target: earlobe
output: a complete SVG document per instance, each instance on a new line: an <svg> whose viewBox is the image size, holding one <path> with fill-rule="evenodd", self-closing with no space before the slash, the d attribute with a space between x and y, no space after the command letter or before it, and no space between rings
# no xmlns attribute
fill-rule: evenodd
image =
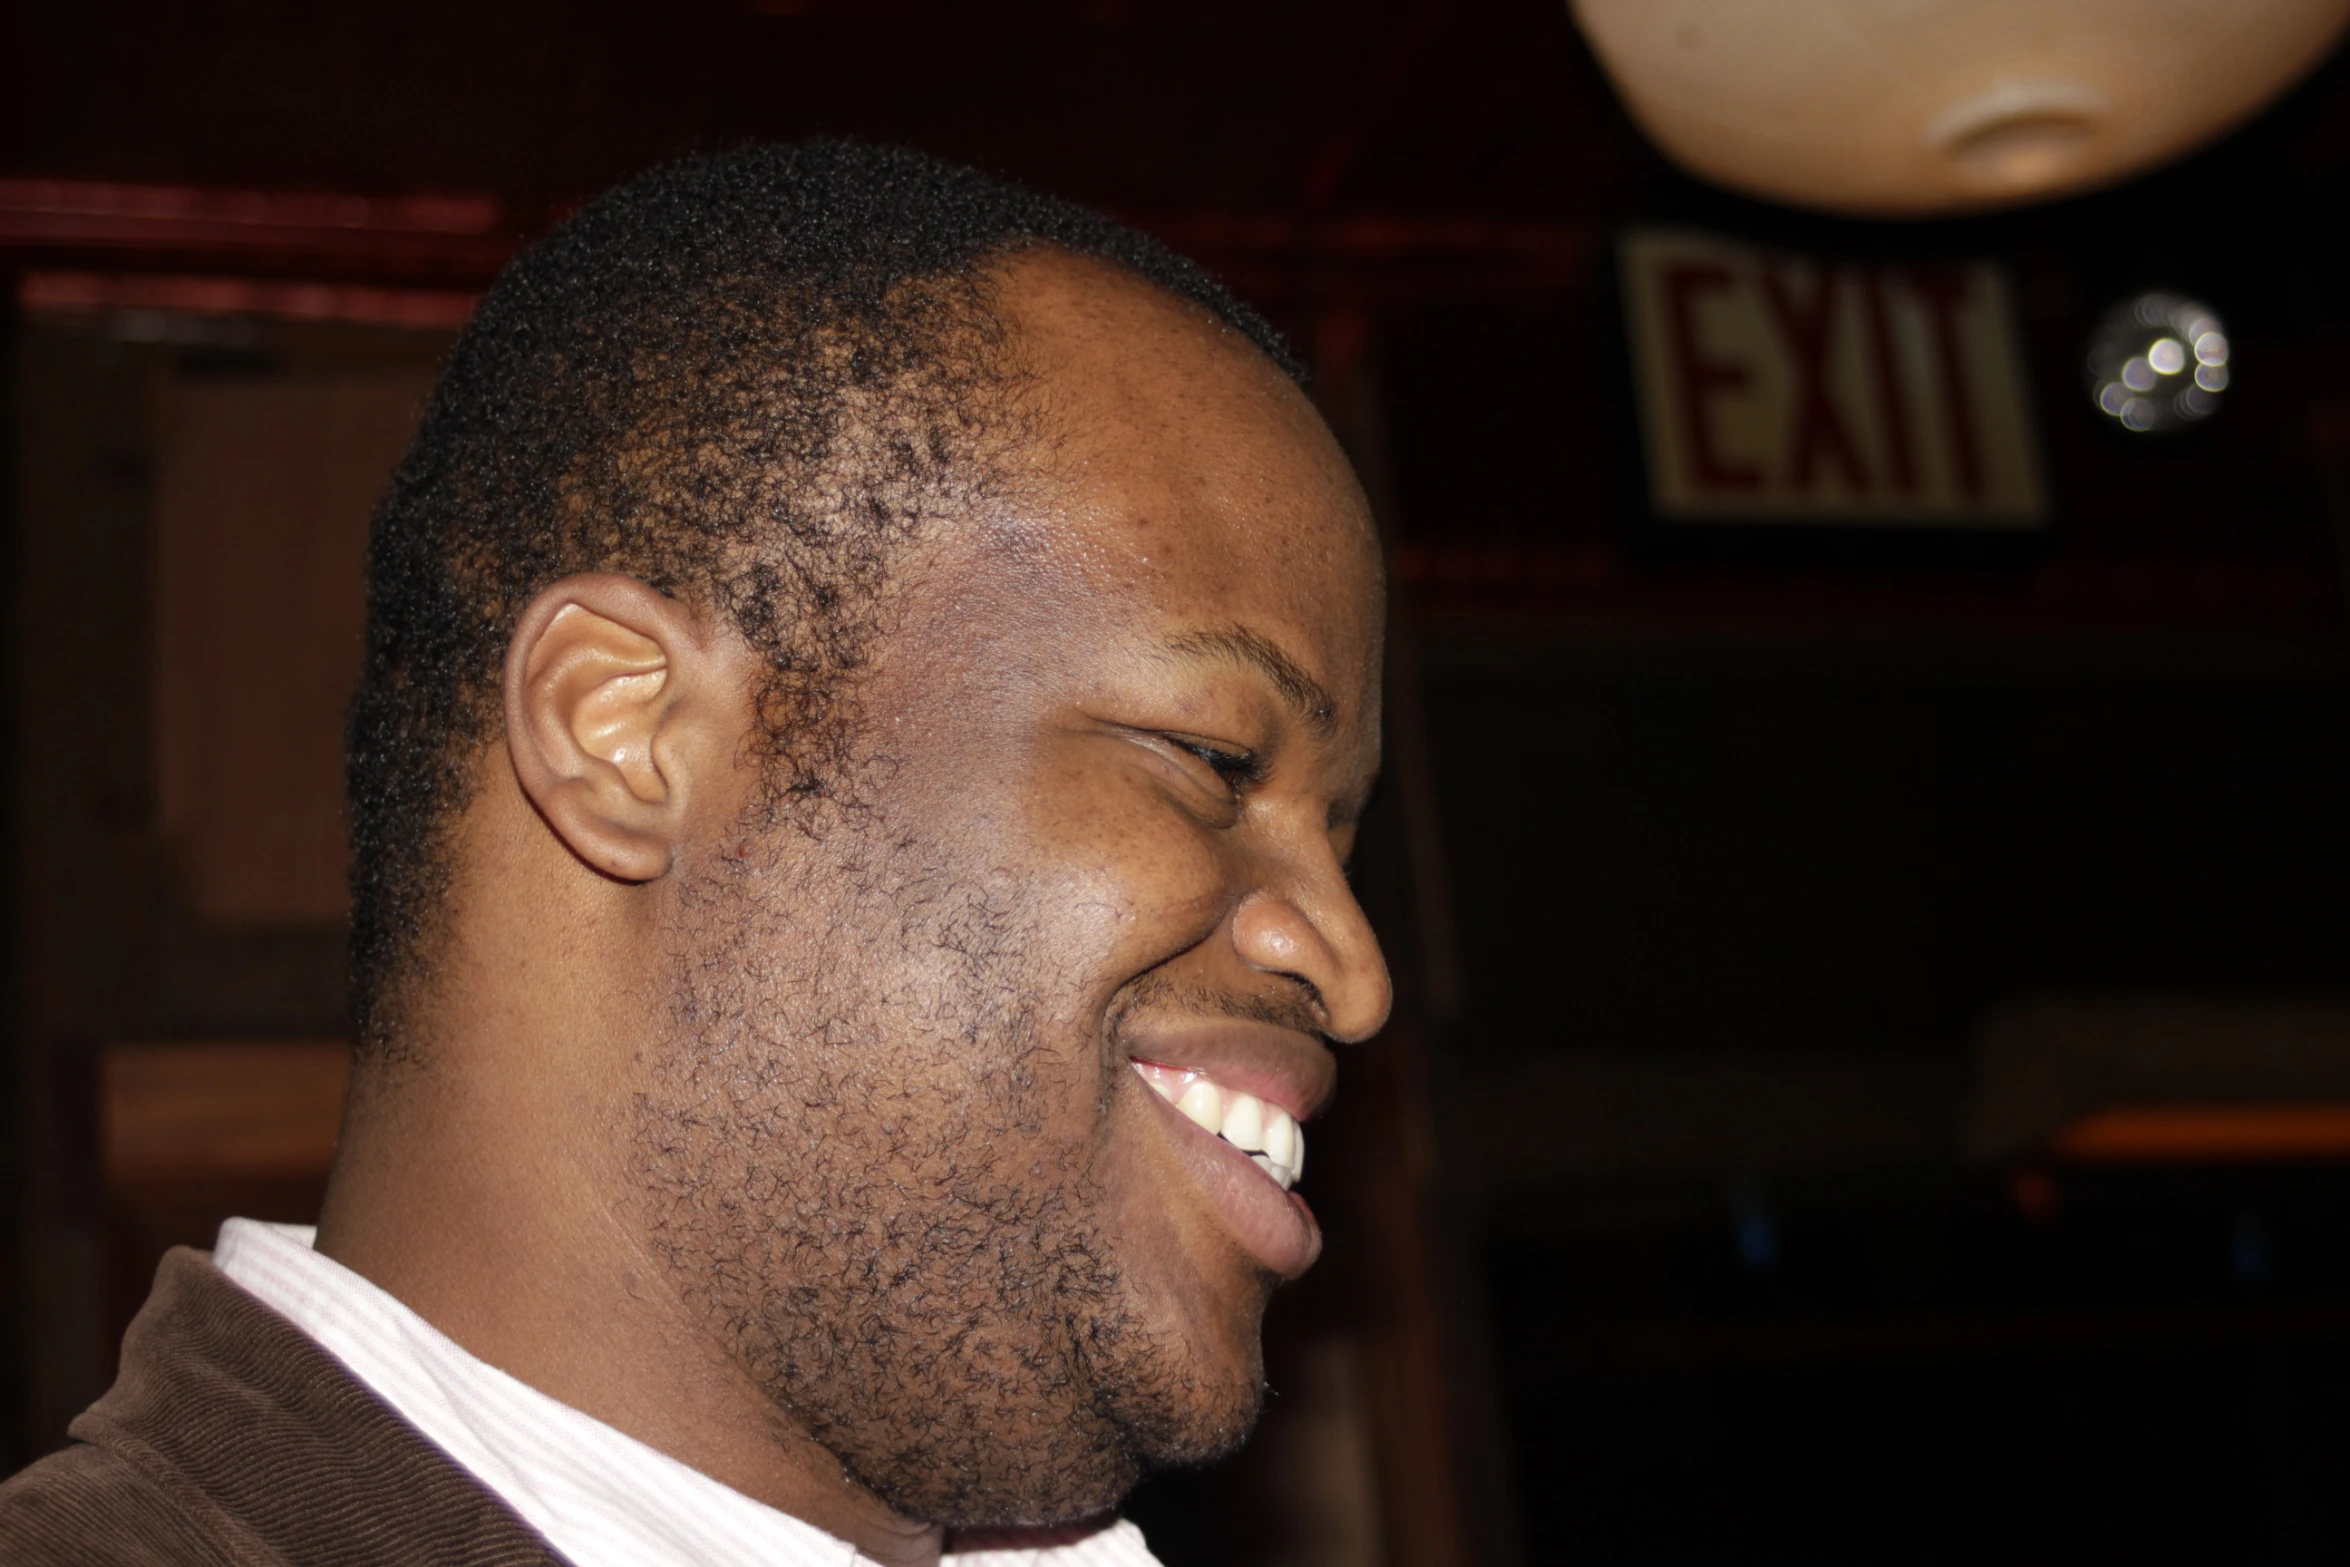
<svg viewBox="0 0 2350 1567"><path fill-rule="evenodd" d="M507 745L518 783L548 825L583 863L608 876L628 882L648 882L668 872L684 829L687 790L683 759L690 749L676 744L683 700L703 648L690 611L640 581L613 573L569 577L540 593L518 618L504 677Z"/></svg>

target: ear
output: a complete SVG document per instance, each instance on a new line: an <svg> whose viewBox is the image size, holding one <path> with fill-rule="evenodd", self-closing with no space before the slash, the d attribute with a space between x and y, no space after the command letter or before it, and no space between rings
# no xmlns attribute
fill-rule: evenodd
<svg viewBox="0 0 2350 1567"><path fill-rule="evenodd" d="M740 718L736 710L747 699L743 679L700 619L688 607L631 577L601 573L566 577L534 597L517 622L503 671L506 741L518 783L547 823L585 865L624 882L646 882L667 873L688 825L698 770L730 763L742 736L715 730Z"/></svg>

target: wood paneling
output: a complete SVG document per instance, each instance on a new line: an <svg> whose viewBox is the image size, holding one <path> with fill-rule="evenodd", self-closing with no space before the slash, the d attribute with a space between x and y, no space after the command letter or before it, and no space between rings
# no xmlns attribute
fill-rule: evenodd
<svg viewBox="0 0 2350 1567"><path fill-rule="evenodd" d="M323 1177L333 1157L350 1067L349 1049L341 1040L135 1043L110 1046L100 1057L102 1164L108 1186L119 1189L141 1185Z"/></svg>
<svg viewBox="0 0 2350 1567"><path fill-rule="evenodd" d="M157 499L157 755L160 814L198 916L227 923L292 924L340 920L347 906L341 729L363 649L365 528L373 505L409 439L431 380L420 373L377 372L249 380L179 380L163 396Z"/></svg>

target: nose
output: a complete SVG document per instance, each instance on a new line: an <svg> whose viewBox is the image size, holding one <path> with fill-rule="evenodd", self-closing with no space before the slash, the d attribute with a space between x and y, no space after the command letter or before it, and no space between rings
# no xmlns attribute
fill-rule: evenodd
<svg viewBox="0 0 2350 1567"><path fill-rule="evenodd" d="M1374 932L1333 857L1325 869L1284 886L1264 886L1246 896L1232 914L1231 937L1240 958L1254 970L1293 978L1309 987L1320 1000L1325 1031L1335 1040L1352 1043L1371 1037L1385 1023L1392 1004L1392 983Z"/></svg>

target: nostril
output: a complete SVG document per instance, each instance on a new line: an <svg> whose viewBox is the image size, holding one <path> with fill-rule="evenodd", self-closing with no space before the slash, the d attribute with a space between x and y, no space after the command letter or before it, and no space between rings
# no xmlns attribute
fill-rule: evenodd
<svg viewBox="0 0 2350 1567"><path fill-rule="evenodd" d="M1369 1037L1383 1022L1392 999L1386 968L1375 938L1350 896L1334 903L1300 902L1268 891L1247 897L1232 916L1231 939L1240 958L1259 973L1283 977L1298 986L1320 1019L1319 1030L1343 1042Z"/></svg>

